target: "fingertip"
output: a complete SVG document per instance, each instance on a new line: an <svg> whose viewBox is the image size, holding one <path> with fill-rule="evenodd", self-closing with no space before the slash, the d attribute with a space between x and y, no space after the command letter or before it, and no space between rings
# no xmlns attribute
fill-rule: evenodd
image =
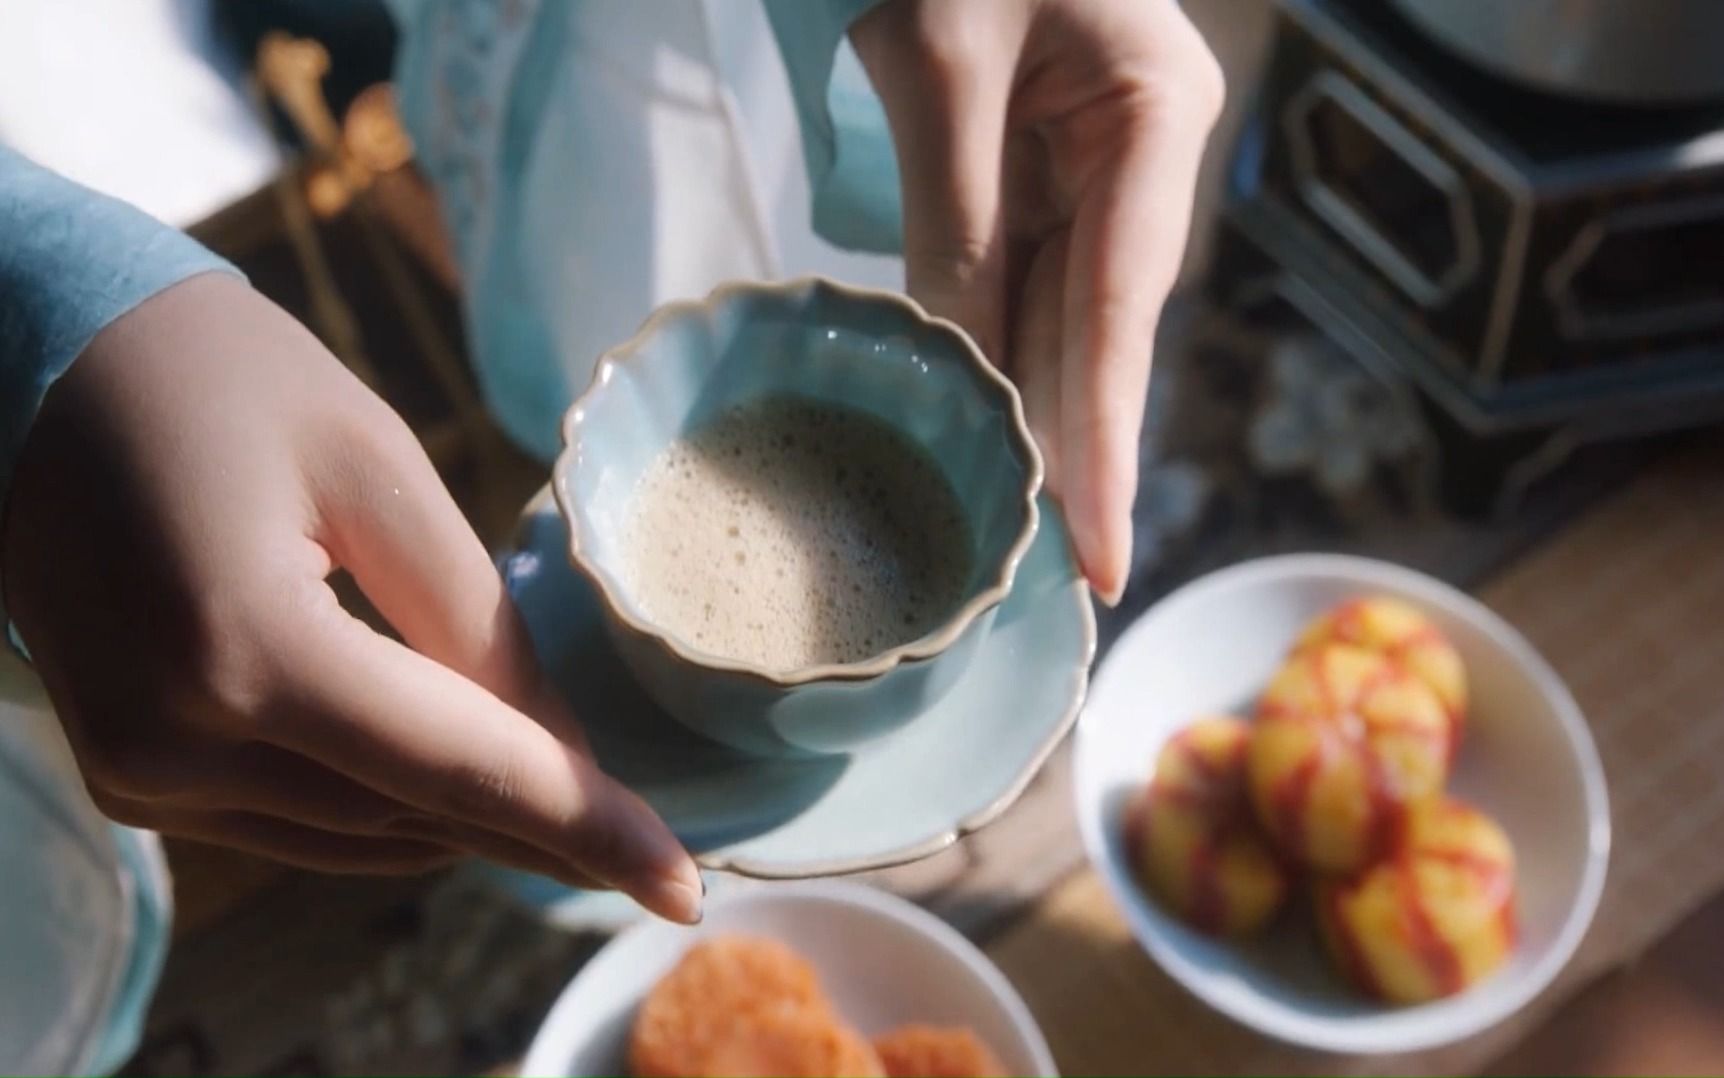
<svg viewBox="0 0 1724 1078"><path fill-rule="evenodd" d="M693 926L700 923L703 917L704 883L691 859L684 857L683 863L670 874L649 880L644 886L632 892L632 896L646 908L659 916L676 923Z"/></svg>
<svg viewBox="0 0 1724 1078"><path fill-rule="evenodd" d="M1117 580L1110 583L1102 584L1092 583L1092 589L1096 597L1102 604L1110 609L1117 607L1123 595L1125 581Z"/></svg>
<svg viewBox="0 0 1724 1078"><path fill-rule="evenodd" d="M1074 513L1071 522L1073 539L1079 567L1096 598L1110 608L1117 606L1128 583L1133 539L1129 513L1123 515L1099 512L1099 507L1092 506L1089 514Z"/></svg>
<svg viewBox="0 0 1724 1078"><path fill-rule="evenodd" d="M1108 579L1108 585L1102 593L1103 600L1109 608L1117 607L1129 582L1133 549L1133 532L1131 522L1128 515L1117 526L1116 536L1113 546L1115 557Z"/></svg>
<svg viewBox="0 0 1724 1078"><path fill-rule="evenodd" d="M700 921L705 888L701 874L693 859L663 820L639 797L608 778L606 782L613 797L614 826L619 834L627 836L624 846L628 851L618 869L615 883L653 913L677 923L694 924Z"/></svg>
<svg viewBox="0 0 1724 1078"><path fill-rule="evenodd" d="M1124 574L1115 570L1105 570L1087 575L1093 595L1103 604L1110 609L1118 606L1126 586L1126 579Z"/></svg>

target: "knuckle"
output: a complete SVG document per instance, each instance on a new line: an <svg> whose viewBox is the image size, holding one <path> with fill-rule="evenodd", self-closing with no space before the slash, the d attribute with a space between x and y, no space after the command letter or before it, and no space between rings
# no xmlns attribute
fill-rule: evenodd
<svg viewBox="0 0 1724 1078"><path fill-rule="evenodd" d="M1093 367L1109 369L1148 369L1160 299L1172 284L1174 270L1162 270L1133 279L1106 278L1098 282L1087 310L1095 346L1088 351L1087 360Z"/></svg>
<svg viewBox="0 0 1724 1078"><path fill-rule="evenodd" d="M968 30L975 23L970 20L951 18L949 11L937 4L918 4L903 31L905 42L917 59L920 74L932 84L945 85L965 82L979 57L979 44Z"/></svg>
<svg viewBox="0 0 1724 1078"><path fill-rule="evenodd" d="M987 21L966 18L957 6L944 1L932 3L881 4L852 30L851 38L893 123L949 124L965 113L959 104L964 95L974 92L987 64L998 62L999 45L989 48Z"/></svg>
<svg viewBox="0 0 1724 1078"><path fill-rule="evenodd" d="M1228 88L1225 72L1219 61L1195 28L1185 25L1181 43L1157 60L1144 59L1128 79L1130 89L1128 96L1139 105L1143 121L1194 125L1206 132L1214 127L1226 105Z"/></svg>
<svg viewBox="0 0 1724 1078"><path fill-rule="evenodd" d="M422 445L406 421L379 399L366 401L345 408L331 422L329 436L318 445L314 457L324 493L337 505L362 505L378 503L387 492L402 485L402 477L418 467L430 467Z"/></svg>
<svg viewBox="0 0 1724 1078"><path fill-rule="evenodd" d="M1220 117L1227 101L1227 80L1221 64L1207 46L1200 43L1190 61L1192 66L1189 78L1192 105L1212 126Z"/></svg>
<svg viewBox="0 0 1724 1078"><path fill-rule="evenodd" d="M991 247L986 239L960 233L932 235L919 231L914 236L906 234L904 255L907 269L907 284L911 292L937 313L961 306L968 291L984 280Z"/></svg>
<svg viewBox="0 0 1724 1078"><path fill-rule="evenodd" d="M219 645L206 657L199 674L199 690L205 702L206 712L220 727L232 729L235 724L248 727L262 719L268 711L268 679L263 676L264 662L261 649L246 638Z"/></svg>
<svg viewBox="0 0 1724 1078"><path fill-rule="evenodd" d="M250 596L224 589L224 594L203 600L195 613L198 623L195 647L181 659L183 672L174 690L168 694L171 711L188 726L216 736L245 735L266 710L269 697L271 650L268 640L269 614L257 609L259 603Z"/></svg>
<svg viewBox="0 0 1724 1078"><path fill-rule="evenodd" d="M453 769L442 784L438 807L442 814L458 820L489 821L512 810L520 803L524 789L524 772L516 758L510 753L500 753L488 759L468 762Z"/></svg>
<svg viewBox="0 0 1724 1078"><path fill-rule="evenodd" d="M403 418L380 400L373 405L357 409L350 422L349 437L353 446L359 450L362 466L379 460L395 463L414 461L423 456L423 447L417 436Z"/></svg>
<svg viewBox="0 0 1724 1078"><path fill-rule="evenodd" d="M1169 59L1160 78L1155 83L1158 98L1164 110L1202 121L1205 127L1211 127L1219 118L1228 98L1225 71L1198 31L1186 24L1183 43Z"/></svg>

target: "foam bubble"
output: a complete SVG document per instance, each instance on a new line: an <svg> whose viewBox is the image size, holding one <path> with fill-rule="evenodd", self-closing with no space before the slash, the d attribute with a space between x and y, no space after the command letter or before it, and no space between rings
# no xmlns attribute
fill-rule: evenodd
<svg viewBox="0 0 1724 1078"><path fill-rule="evenodd" d="M961 598L970 572L971 538L958 499L932 458L889 426L858 411L791 397L773 397L728 411L706 427L668 446L641 477L624 524L625 580L648 617L672 633L718 654L780 670L818 663L858 661L935 629Z"/></svg>

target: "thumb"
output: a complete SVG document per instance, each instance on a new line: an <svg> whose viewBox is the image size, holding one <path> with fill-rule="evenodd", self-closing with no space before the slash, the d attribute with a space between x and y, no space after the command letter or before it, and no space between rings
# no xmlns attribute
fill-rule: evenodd
<svg viewBox="0 0 1724 1078"><path fill-rule="evenodd" d="M328 719L326 727L310 721L293 729L293 748L389 796L527 842L681 920L698 908L699 877L693 863L650 807L595 766L576 718L544 677L519 614L491 560L407 426L379 401L359 436L327 439L322 469L314 469L320 539L412 649L402 648L356 625L332 630L323 622L305 628L323 654L306 668L322 671L322 687L300 685L296 691L312 698L304 714Z"/></svg>
<svg viewBox="0 0 1724 1078"><path fill-rule="evenodd" d="M444 820L472 837L465 845L505 863L515 863L522 843L576 874L621 890L661 916L688 923L699 919L702 886L695 865L644 801L600 772L592 761L473 682L351 619L313 617L292 625L280 638L281 680L274 688L277 718L259 729L264 740L309 758L381 794Z"/></svg>
<svg viewBox="0 0 1724 1078"><path fill-rule="evenodd" d="M453 500L411 430L378 399L375 415L357 439L330 439L319 488L319 537L336 563L349 571L368 599L414 650L463 676L544 725L564 741L586 752L586 741L576 720L542 673L524 625L490 557Z"/></svg>

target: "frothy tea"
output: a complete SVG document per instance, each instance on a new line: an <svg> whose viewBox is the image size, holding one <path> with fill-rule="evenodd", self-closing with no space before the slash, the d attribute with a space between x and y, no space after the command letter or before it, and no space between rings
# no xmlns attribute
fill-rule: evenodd
<svg viewBox="0 0 1724 1078"><path fill-rule="evenodd" d="M949 617L965 593L971 571L972 539L956 494L930 455L886 423L855 409L780 395L733 408L660 452L633 493L622 535L626 584L648 619L698 650L780 671L817 664L857 661L920 637Z"/></svg>

